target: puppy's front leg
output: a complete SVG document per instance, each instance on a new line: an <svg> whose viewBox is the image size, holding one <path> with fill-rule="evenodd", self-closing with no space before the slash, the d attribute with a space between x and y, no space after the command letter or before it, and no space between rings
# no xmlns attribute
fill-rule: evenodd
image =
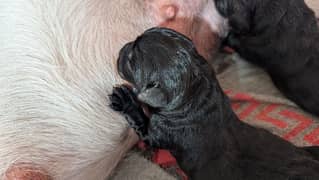
<svg viewBox="0 0 319 180"><path fill-rule="evenodd" d="M125 115L125 117L130 127L134 129L141 139L145 139L145 138L147 134L147 129L149 121L149 118L145 115L140 103L138 101L136 96L132 90L128 87L124 85L120 85L122 86L114 87L111 95L109 95L110 101L111 101L110 106L113 110L120 112Z"/></svg>

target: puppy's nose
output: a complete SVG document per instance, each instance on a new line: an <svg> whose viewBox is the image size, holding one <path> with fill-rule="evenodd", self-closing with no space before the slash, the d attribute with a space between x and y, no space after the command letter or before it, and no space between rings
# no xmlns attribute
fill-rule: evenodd
<svg viewBox="0 0 319 180"><path fill-rule="evenodd" d="M143 91L140 92L137 96L137 97L139 101L148 105L154 108L160 108L166 106L168 103L168 98L167 96L161 89L157 88L150 88L152 89L147 89Z"/></svg>

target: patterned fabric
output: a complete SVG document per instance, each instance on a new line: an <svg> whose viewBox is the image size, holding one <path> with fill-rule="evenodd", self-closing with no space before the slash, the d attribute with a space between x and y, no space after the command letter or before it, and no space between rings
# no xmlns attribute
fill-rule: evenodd
<svg viewBox="0 0 319 180"><path fill-rule="evenodd" d="M239 93L229 91L227 93L230 97L232 101L232 106L235 111L242 121L257 127L261 127L266 129L279 136L286 140L291 142L298 146L302 146L319 145L319 119L301 110L293 104L284 104L281 102L276 103L272 102L267 102L265 97L260 96L251 94Z"/></svg>

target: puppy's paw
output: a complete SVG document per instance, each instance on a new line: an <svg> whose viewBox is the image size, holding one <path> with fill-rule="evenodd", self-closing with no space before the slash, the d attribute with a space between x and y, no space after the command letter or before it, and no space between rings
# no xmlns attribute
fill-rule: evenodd
<svg viewBox="0 0 319 180"><path fill-rule="evenodd" d="M129 111L133 111L136 109L137 109L141 108L136 96L130 88L125 85L121 85L121 86L114 87L113 90L112 94L109 95L110 103L111 101L110 106L113 110L121 112L125 114L129 112Z"/></svg>
<svg viewBox="0 0 319 180"><path fill-rule="evenodd" d="M128 87L124 85L120 85L122 86L114 87L111 95L109 95L110 101L111 101L110 106L113 110L123 113L130 127L134 129L139 136L141 137L145 136L147 130L147 126L148 120L147 116L145 115L140 103L138 101L136 96L133 91Z"/></svg>

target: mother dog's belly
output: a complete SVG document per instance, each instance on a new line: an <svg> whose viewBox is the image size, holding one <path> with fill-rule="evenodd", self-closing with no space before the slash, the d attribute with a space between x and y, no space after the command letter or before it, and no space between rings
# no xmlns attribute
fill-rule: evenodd
<svg viewBox="0 0 319 180"><path fill-rule="evenodd" d="M48 174L52 179L70 180L105 179L111 172L123 155L137 140L135 133L128 133L126 123L122 116L112 111L108 106L109 102L107 96L111 91L114 84L122 83L115 70L115 62L119 48L127 41L132 39L145 29L152 26L151 22L138 7L142 1L114 0L105 1L93 0L75 1L52 0L48 1L36 0L1 0L0 5L0 136L0 177L23 179L27 177L38 176L36 172L40 170L42 174ZM139 20L132 21L131 14Z"/></svg>

